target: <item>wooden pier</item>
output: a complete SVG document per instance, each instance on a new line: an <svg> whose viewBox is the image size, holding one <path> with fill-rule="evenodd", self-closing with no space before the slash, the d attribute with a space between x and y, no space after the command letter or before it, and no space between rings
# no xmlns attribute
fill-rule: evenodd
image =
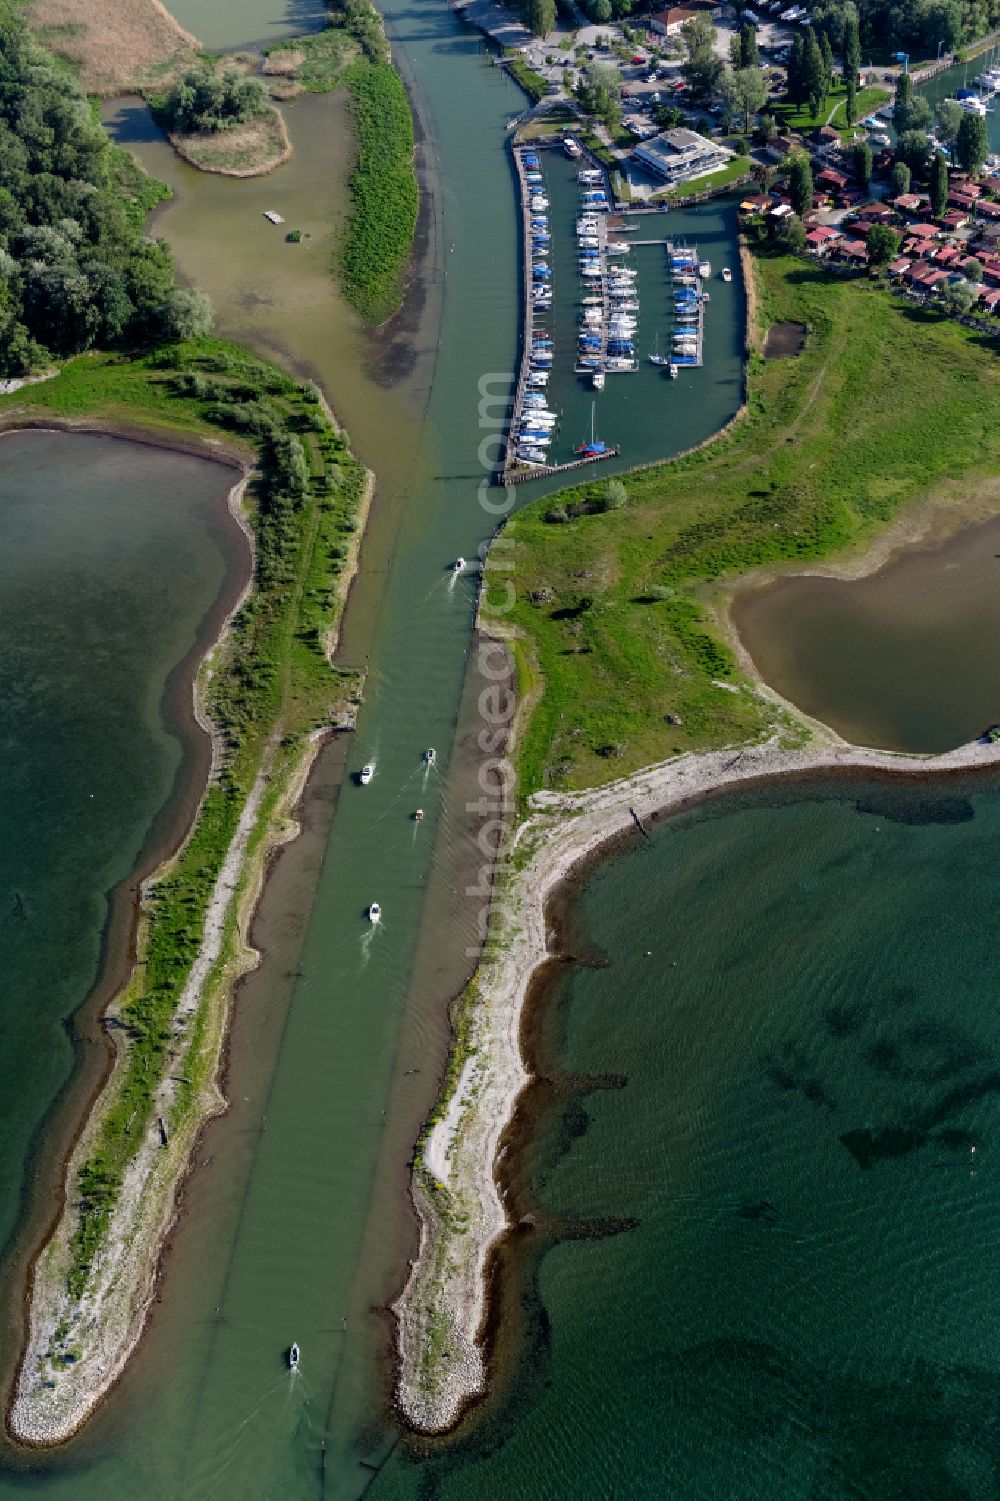
<svg viewBox="0 0 1000 1501"><path fill-rule="evenodd" d="M514 485L571 471L620 455L620 446L613 446L601 453L573 459L561 464L543 465L526 465L517 460L515 431L520 425L530 369L534 330L533 267L530 198L533 190L528 185L522 155L523 148L534 154L553 146L554 142L532 140L528 143L511 142L518 182L522 224L523 256L523 309L520 359L511 417L505 442L503 463L499 466L495 477L498 484ZM602 223L599 235L601 251L602 273L601 283L603 299L602 350L606 347L608 303L606 253L606 226ZM550 236L554 233L550 218Z"/></svg>
<svg viewBox="0 0 1000 1501"><path fill-rule="evenodd" d="M705 294L702 287L702 280L697 271L699 262L697 246L678 246L677 249L690 250L693 255L694 262L691 274L695 283L697 298L696 305L696 327L695 331L696 353L694 358L683 358L683 364L675 357L673 345L673 329L671 347L671 360L678 370L700 368L703 364L703 354ZM671 239L663 242L666 258L670 261L676 247ZM670 279L674 282L674 273L670 264Z"/></svg>
<svg viewBox="0 0 1000 1501"><path fill-rule="evenodd" d="M532 466L519 465L506 471L502 477L502 483L513 485L568 472L620 455L620 446L615 445L598 454L589 455L560 464Z"/></svg>

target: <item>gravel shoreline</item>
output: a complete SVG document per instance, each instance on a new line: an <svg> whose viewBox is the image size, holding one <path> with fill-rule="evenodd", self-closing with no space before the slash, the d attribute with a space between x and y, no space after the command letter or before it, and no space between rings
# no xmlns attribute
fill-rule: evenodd
<svg viewBox="0 0 1000 1501"><path fill-rule="evenodd" d="M499 1142L529 1078L519 1045L522 1012L534 971L552 957L545 913L547 899L577 864L642 819L686 805L720 789L802 773L870 770L917 776L1000 766L1000 744L977 742L939 756L908 755L847 745L831 732L821 732L804 749L784 749L776 737L760 745L678 757L611 784L579 794L538 793L530 799L530 815L516 830L501 863L491 906L489 947L465 996L464 1062L415 1159L412 1189L420 1224L419 1248L405 1288L393 1309L397 1320L399 1367L397 1402L407 1422L418 1431L438 1434L454 1426L467 1405L487 1389L483 1343L489 1254L509 1226L494 1174Z"/></svg>

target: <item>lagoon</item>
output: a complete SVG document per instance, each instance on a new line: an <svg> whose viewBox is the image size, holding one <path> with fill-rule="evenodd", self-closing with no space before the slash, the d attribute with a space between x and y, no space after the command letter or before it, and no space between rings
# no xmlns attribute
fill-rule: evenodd
<svg viewBox="0 0 1000 1501"><path fill-rule="evenodd" d="M208 741L192 720L191 684L194 665L215 637L249 570L249 550L225 503L238 472L214 461L100 434L24 431L0 437L0 760L0 939L3 961L0 1045L3 1067L0 1107L0 1244L13 1234L28 1186L44 1214L70 1116L77 1116L106 1059L106 1046L95 1020L95 982L120 979L128 948L132 898L121 884L176 846L207 773ZM41 1129L72 1075L74 1081L57 1124Z"/></svg>
<svg viewBox="0 0 1000 1501"><path fill-rule="evenodd" d="M852 743L913 752L941 752L974 739L1000 718L1000 666L988 644L1000 633L1000 522L995 520L964 528L941 542L905 549L875 573L855 580L814 575L785 577L762 588L737 592L731 617L743 643L766 682L801 709L830 726Z"/></svg>

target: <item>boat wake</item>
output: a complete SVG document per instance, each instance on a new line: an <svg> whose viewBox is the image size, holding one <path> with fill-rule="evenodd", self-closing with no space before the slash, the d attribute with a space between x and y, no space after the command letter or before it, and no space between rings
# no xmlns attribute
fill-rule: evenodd
<svg viewBox="0 0 1000 1501"><path fill-rule="evenodd" d="M197 1501L211 1501L219 1495L220 1484L240 1452L248 1428L253 1424L264 1407L280 1392L284 1392L285 1400L282 1405L286 1409L299 1405L306 1393L301 1378L292 1383L291 1376L301 1377L301 1373L285 1370L270 1381L246 1415L221 1437L212 1472L207 1479L207 1489L197 1491Z"/></svg>

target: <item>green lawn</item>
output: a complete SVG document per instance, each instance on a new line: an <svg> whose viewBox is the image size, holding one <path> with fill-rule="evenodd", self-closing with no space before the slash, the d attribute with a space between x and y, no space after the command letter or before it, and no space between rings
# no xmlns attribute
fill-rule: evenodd
<svg viewBox="0 0 1000 1501"><path fill-rule="evenodd" d="M661 191L653 195L657 201L667 201L702 192L720 189L744 176L750 171L753 164L749 157L737 156L728 161L725 166L716 171L694 179L679 186Z"/></svg>
<svg viewBox="0 0 1000 1501"><path fill-rule="evenodd" d="M694 455L626 477L627 500L623 508L600 510L607 483L595 470L584 485L530 505L507 525L517 544L513 622L521 633L521 671L540 675L545 688L520 745L521 789L591 786L681 751L726 745L763 733L771 712L745 687L729 647L705 606L708 596L725 592L719 581L765 563L819 558L861 542L888 523L903 505L940 485L956 500L974 487L978 474L1000 470L1000 365L976 335L945 319L914 309L864 280L845 281L792 258L756 261L763 319L804 322L810 331L804 351L795 359L750 362L748 413L730 432Z"/></svg>
<svg viewBox="0 0 1000 1501"><path fill-rule="evenodd" d="M872 87L863 89L858 93L856 101L856 113L854 125L883 106L891 96L889 90ZM849 129L846 118L846 100L838 104L835 112L830 122L833 127L843 132Z"/></svg>

